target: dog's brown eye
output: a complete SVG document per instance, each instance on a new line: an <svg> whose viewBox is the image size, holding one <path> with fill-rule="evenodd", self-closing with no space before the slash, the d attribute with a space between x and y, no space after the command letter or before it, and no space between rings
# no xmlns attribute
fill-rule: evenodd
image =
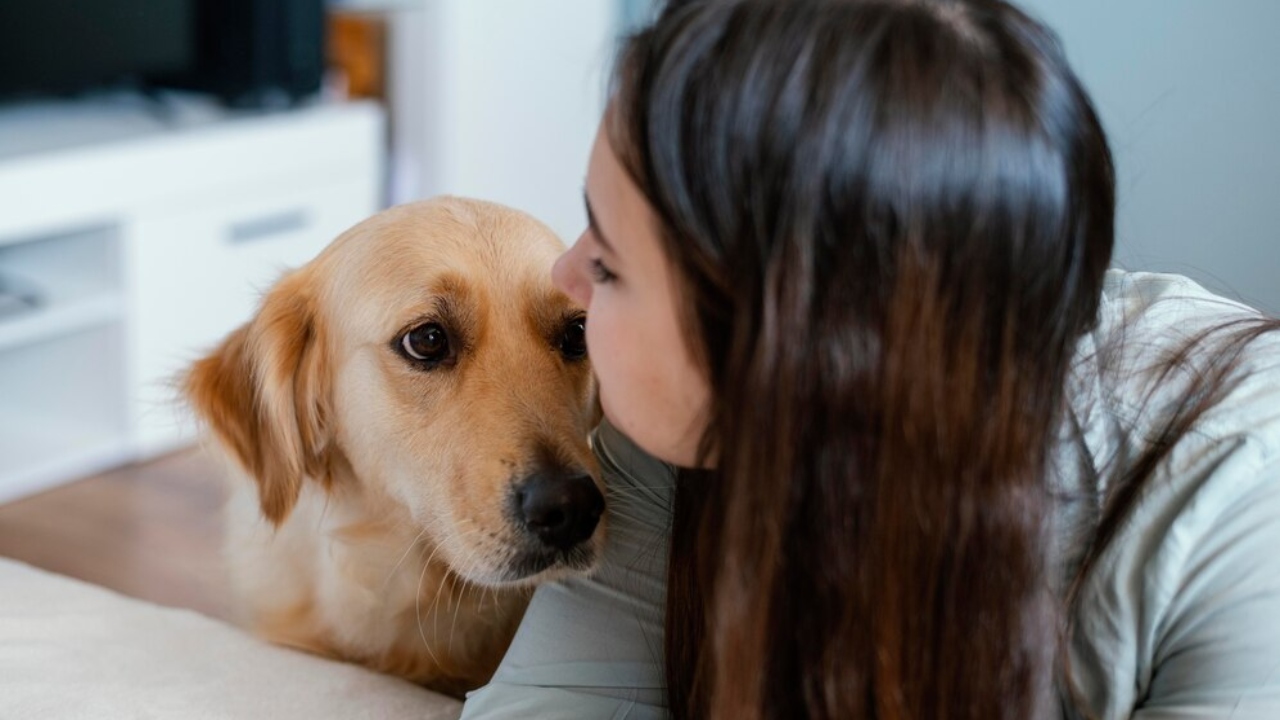
<svg viewBox="0 0 1280 720"><path fill-rule="evenodd" d="M587 350L585 333L586 317L578 317L568 321L561 339L560 351L567 360L579 360L587 356Z"/></svg>
<svg viewBox="0 0 1280 720"><path fill-rule="evenodd" d="M400 345L403 352L412 359L429 363L439 363L448 359L450 355L450 347L447 333L441 325L434 323L426 323L412 329L403 335Z"/></svg>

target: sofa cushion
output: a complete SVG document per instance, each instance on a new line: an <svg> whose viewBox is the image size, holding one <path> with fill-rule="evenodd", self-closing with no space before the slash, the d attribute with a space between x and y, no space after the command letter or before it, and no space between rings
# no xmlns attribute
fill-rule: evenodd
<svg viewBox="0 0 1280 720"><path fill-rule="evenodd" d="M361 668L270 645L238 629L195 612L158 606L0 557L0 715L45 720L132 718L270 718L274 720L341 718L456 720L462 706L456 701L395 678Z"/></svg>

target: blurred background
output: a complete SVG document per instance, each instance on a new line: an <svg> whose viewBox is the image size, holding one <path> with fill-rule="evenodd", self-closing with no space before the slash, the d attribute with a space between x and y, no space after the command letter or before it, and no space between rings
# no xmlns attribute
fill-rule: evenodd
<svg viewBox="0 0 1280 720"><path fill-rule="evenodd" d="M1276 314L1280 313L1280 90L1280 46L1273 35L1280 26L1280 2L1272 0L1024 0L1020 4L1059 33L1070 62L1092 96L1109 135L1118 173L1118 218L1116 263L1126 268L1175 272L1191 276L1211 289Z"/></svg>
<svg viewBox="0 0 1280 720"><path fill-rule="evenodd" d="M581 191L587 155L605 99L608 69L618 37L654 12L651 0L3 0L0 4L0 502L12 500L115 466L165 455L194 442L194 426L175 404L170 380L191 360L248 317L261 290L285 268L305 262L345 228L386 205L444 193L482 197L528 210L571 242L583 227ZM1113 143L1120 177L1118 265L1188 274L1218 291L1280 313L1280 142L1280 47L1271 36L1280 24L1280 1L1261 0L1025 0L1023 6L1058 30L1071 60L1096 101Z"/></svg>

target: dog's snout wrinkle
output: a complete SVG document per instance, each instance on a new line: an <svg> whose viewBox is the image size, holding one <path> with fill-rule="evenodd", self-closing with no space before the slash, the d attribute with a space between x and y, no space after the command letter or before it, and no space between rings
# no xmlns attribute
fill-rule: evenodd
<svg viewBox="0 0 1280 720"><path fill-rule="evenodd" d="M543 543L559 550L567 550L590 538L597 526L604 509L604 498L590 475L564 472L543 472L533 474L517 487L514 497L517 515L527 529Z"/></svg>

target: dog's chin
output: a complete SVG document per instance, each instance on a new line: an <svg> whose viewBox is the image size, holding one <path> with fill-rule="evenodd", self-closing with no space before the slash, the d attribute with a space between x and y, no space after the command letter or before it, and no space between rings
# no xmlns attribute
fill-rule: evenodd
<svg viewBox="0 0 1280 720"><path fill-rule="evenodd" d="M600 554L596 542L590 541L566 550L532 549L517 551L505 562L493 567L472 568L465 572L455 567L454 571L471 582L492 587L531 587L545 582L590 574L598 567Z"/></svg>

